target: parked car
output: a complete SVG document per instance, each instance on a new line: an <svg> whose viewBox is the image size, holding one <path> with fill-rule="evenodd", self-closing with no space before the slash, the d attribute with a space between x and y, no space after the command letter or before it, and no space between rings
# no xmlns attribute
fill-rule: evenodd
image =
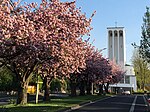
<svg viewBox="0 0 150 112"><path fill-rule="evenodd" d="M130 95L131 94L130 91L123 91L122 94L125 95Z"/></svg>
<svg viewBox="0 0 150 112"><path fill-rule="evenodd" d="M147 99L147 100L150 105L150 98Z"/></svg>
<svg viewBox="0 0 150 112"><path fill-rule="evenodd" d="M148 112L150 112L150 98L147 98L148 110Z"/></svg>

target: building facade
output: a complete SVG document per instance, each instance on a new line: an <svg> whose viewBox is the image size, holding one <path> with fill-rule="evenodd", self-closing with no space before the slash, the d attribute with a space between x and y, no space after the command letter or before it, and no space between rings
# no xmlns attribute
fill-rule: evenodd
<svg viewBox="0 0 150 112"><path fill-rule="evenodd" d="M110 87L111 91L115 92L120 93L125 90L127 90L133 92L131 91L135 91L137 90L136 79L133 67L129 65L126 65L126 55L125 38L125 31L124 27L109 27L107 28L108 36L108 58L111 60L116 62L116 64L120 65L123 70L127 72L126 73L124 77L119 83L110 85Z"/></svg>

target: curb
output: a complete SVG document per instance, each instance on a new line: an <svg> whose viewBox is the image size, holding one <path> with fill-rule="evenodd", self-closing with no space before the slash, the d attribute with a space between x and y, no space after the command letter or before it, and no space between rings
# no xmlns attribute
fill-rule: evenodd
<svg viewBox="0 0 150 112"><path fill-rule="evenodd" d="M57 112L70 112L68 111L74 110L84 105L90 104L92 101L86 101L88 102L84 102L71 107L69 107L56 111Z"/></svg>
<svg viewBox="0 0 150 112"><path fill-rule="evenodd" d="M99 101L100 101L111 98L111 97L115 97L113 96L108 96L108 97L100 99L96 99L92 101L93 100L91 100L84 102L81 103L77 105L71 107L67 107L67 108L56 111L57 112L71 112L69 111L75 110L79 108L90 104L95 103Z"/></svg>
<svg viewBox="0 0 150 112"><path fill-rule="evenodd" d="M67 110L71 110L71 107L67 107L67 108L56 111L57 112L67 112Z"/></svg>

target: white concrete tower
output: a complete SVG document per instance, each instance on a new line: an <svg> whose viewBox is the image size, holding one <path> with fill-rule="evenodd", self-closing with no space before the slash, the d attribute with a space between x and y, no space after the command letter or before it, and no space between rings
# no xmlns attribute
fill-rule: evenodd
<svg viewBox="0 0 150 112"><path fill-rule="evenodd" d="M123 67L125 64L126 59L125 48L125 32L124 27L109 27L107 28L108 32L108 58L111 60L115 61L115 62Z"/></svg>

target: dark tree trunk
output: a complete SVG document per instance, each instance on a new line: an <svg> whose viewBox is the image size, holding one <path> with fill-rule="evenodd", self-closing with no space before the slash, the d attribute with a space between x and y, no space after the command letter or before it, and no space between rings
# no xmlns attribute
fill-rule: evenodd
<svg viewBox="0 0 150 112"><path fill-rule="evenodd" d="M47 77L45 77L43 82L44 90L44 94L43 101L50 101L50 95L49 97L50 92L49 94L50 89L50 86L49 81Z"/></svg>
<svg viewBox="0 0 150 112"><path fill-rule="evenodd" d="M141 88L144 92L145 90L145 85L143 80Z"/></svg>
<svg viewBox="0 0 150 112"><path fill-rule="evenodd" d="M19 104L23 105L27 104L27 93L28 85L29 81L24 82L26 83L21 82L17 82L19 83L18 86L18 91L17 104Z"/></svg>
<svg viewBox="0 0 150 112"><path fill-rule="evenodd" d="M76 92L76 83L71 81L70 82L71 94L71 96L76 96L77 95Z"/></svg>
<svg viewBox="0 0 150 112"><path fill-rule="evenodd" d="M103 84L99 84L99 95L102 95L103 93Z"/></svg>
<svg viewBox="0 0 150 112"><path fill-rule="evenodd" d="M80 86L79 87L80 91L80 95L83 96L85 95L85 81L83 80L81 81L80 82Z"/></svg>
<svg viewBox="0 0 150 112"><path fill-rule="evenodd" d="M92 87L91 89L92 84L89 80L87 83L87 89L86 87L87 93L87 95L91 95L92 93L91 94Z"/></svg>
<svg viewBox="0 0 150 112"><path fill-rule="evenodd" d="M109 90L108 92L109 86L109 82L107 82L106 85L104 85L105 92L108 94L109 94Z"/></svg>

